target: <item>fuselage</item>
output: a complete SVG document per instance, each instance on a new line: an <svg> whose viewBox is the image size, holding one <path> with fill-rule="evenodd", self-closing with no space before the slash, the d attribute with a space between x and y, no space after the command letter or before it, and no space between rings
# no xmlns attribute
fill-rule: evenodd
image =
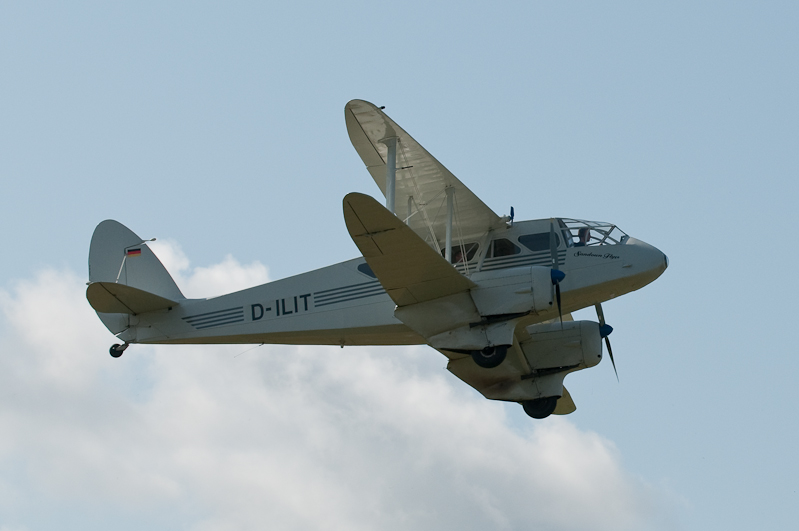
<svg viewBox="0 0 799 531"><path fill-rule="evenodd" d="M394 316L395 306L362 257L212 299L188 299L171 309L130 317L130 328L118 337L126 341L144 343L252 343L350 345L406 345L427 343L423 337L409 328ZM554 266L566 274L561 284L563 314L608 300L640 288L656 279L668 266L666 255L650 245L627 236L613 225L558 218L557 262ZM465 275L531 266L553 267L550 245L550 219L519 222L474 238L464 238L451 253L453 265ZM524 326L557 318L557 308L531 312L519 322Z"/></svg>

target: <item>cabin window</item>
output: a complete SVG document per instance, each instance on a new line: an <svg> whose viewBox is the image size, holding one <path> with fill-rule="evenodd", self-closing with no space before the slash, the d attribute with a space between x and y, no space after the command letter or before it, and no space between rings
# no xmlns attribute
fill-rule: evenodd
<svg viewBox="0 0 799 531"><path fill-rule="evenodd" d="M363 263L359 265L358 264L357 269L358 271L370 277L375 278L376 278L376 276L370 267L367 263Z"/></svg>
<svg viewBox="0 0 799 531"><path fill-rule="evenodd" d="M546 251L550 250L550 232L544 232L546 233L531 234L519 236L518 241L533 252L542 251ZM556 248L560 246L560 239L557 233L555 235Z"/></svg>
<svg viewBox="0 0 799 531"><path fill-rule="evenodd" d="M454 264L471 261L475 255L479 247L478 243L474 242L472 243L467 243L462 246L458 245L451 248L451 262ZM442 256L445 256L445 250L442 250ZM466 259L463 258L465 252Z"/></svg>
<svg viewBox="0 0 799 531"><path fill-rule="evenodd" d="M494 258L519 254L522 250L508 239L501 238L492 241L486 258Z"/></svg>

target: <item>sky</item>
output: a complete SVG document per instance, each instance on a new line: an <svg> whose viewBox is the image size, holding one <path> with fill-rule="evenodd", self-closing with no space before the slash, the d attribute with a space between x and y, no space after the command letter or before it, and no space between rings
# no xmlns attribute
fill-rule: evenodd
<svg viewBox="0 0 799 531"><path fill-rule="evenodd" d="M799 189L798 6L791 2L460 2L408 2L400 4L207 2L0 2L0 225L5 228L0 274L0 531L65 529L455 529L636 529L669 530L790 528L799 502L798 355L794 337L797 248L791 239ZM347 137L342 109L355 97L386 106L386 112L500 216L515 208L516 219L565 217L609 221L667 253L671 267L652 285L605 304L620 382L607 362L566 378L577 412L534 422L516 405L487 401L444 369L447 360L429 347L131 346L119 360L107 355L113 339L84 299L91 232L102 219L118 219L152 244L187 296L207 297L285 277L359 256L342 220L341 199L351 191L380 195ZM587 309L574 318L595 319Z"/></svg>

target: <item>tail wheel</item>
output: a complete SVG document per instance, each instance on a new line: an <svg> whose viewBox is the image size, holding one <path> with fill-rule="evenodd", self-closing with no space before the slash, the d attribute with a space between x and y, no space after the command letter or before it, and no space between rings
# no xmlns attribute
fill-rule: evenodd
<svg viewBox="0 0 799 531"><path fill-rule="evenodd" d="M128 346L126 342L124 345L116 344L112 345L109 350L110 355L115 358L119 358L121 356Z"/></svg>
<svg viewBox="0 0 799 531"><path fill-rule="evenodd" d="M483 368L493 368L499 366L504 360L506 358L508 347L507 345L500 345L498 346L491 346L478 351L473 351L471 355L477 365Z"/></svg>
<svg viewBox="0 0 799 531"><path fill-rule="evenodd" d="M555 410L559 397L555 396L548 397L525 401L522 404L524 411L529 416L536 419L542 419L548 417Z"/></svg>

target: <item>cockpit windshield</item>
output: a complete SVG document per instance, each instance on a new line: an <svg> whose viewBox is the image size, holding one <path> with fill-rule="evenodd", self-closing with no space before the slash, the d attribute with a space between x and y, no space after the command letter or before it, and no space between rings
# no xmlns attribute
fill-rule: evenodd
<svg viewBox="0 0 799 531"><path fill-rule="evenodd" d="M628 239L628 235L623 232L616 226L610 223L590 221L567 218L561 218L558 220L568 247L611 245L623 244Z"/></svg>

